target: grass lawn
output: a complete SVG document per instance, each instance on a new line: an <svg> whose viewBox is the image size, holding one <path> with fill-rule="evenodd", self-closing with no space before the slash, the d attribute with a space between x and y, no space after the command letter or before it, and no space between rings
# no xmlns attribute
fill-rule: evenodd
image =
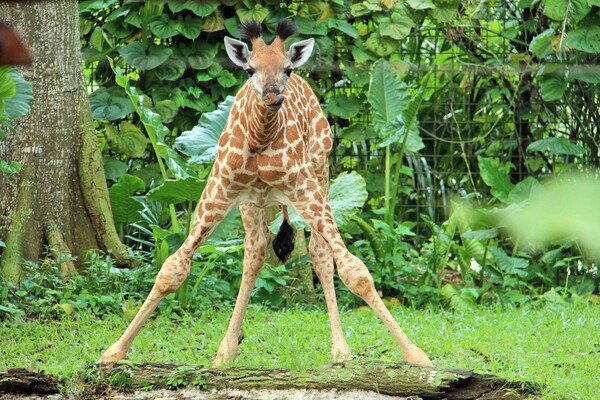
<svg viewBox="0 0 600 400"><path fill-rule="evenodd" d="M541 307L507 308L481 308L461 313L445 310L417 310L395 307L392 312L410 337L430 355L435 365L442 367L471 369L477 372L495 374L511 380L526 380L542 385L542 399L600 399L600 307L585 305L550 305ZM58 321L5 321L0 323L0 371L12 368L26 368L69 379L91 366L105 348L120 335L128 322L120 316L109 316L101 319L88 314L66 316ZM252 367L298 369L310 368L330 362L330 334L325 310L308 310L295 309L275 312L259 306L251 306L244 324L245 337L234 365ZM228 322L229 313L209 310L200 317L185 316L179 322L160 316L147 324L134 343L130 356L133 362L157 361L194 363L210 366ZM342 319L347 339L356 356L389 360L402 360L401 353L389 334L373 313L365 309L343 312Z"/></svg>

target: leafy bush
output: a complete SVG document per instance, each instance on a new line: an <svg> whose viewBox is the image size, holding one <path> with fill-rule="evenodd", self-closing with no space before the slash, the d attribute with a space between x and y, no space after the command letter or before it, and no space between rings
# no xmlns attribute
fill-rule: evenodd
<svg viewBox="0 0 600 400"><path fill-rule="evenodd" d="M597 75L593 73L600 51L595 44L598 5L547 1L496 2L482 10L481 4L454 0L329 2L316 0L292 2L284 6L267 1L195 1L129 2L115 0L81 2L82 38L90 85L96 89L90 97L103 148L116 220L125 241L159 265L183 241L192 220L198 192L203 186L231 99L245 79L243 72L233 68L224 57L223 36L239 37L239 23L252 19L265 23L268 37L279 19L292 18L298 26L301 39L308 35L317 39L313 67L306 74L332 124L336 144L330 168L334 177L350 170L364 178L368 197L359 214L350 213L343 228L349 247L366 261L383 295L402 298L403 303L417 305L444 302L456 307L485 302L522 303L551 290L568 296L567 275L581 263L586 271L594 269L594 262L572 242L552 242L541 254L529 249L494 223L470 220L459 206L467 202L478 207L509 207L527 199L536 184L548 174L600 164L598 148ZM222 254L209 245L199 251L221 266L205 273L203 279L223 283L217 298L232 298L236 281L242 250ZM259 292L274 303L289 266L264 270L267 285L261 282ZM578 293L598 293L598 287L584 282ZM596 278L584 273L575 280L592 283ZM178 299L195 281L190 277ZM226 240L242 237L238 223L235 237L220 238Z"/></svg>

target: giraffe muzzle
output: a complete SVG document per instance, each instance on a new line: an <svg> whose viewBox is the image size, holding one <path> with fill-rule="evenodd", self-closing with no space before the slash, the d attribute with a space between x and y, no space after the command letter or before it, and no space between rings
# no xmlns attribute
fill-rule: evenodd
<svg viewBox="0 0 600 400"><path fill-rule="evenodd" d="M284 101L284 96L280 93L276 93L270 92L263 95L262 100L263 98L263 103L269 108L275 110L280 108Z"/></svg>

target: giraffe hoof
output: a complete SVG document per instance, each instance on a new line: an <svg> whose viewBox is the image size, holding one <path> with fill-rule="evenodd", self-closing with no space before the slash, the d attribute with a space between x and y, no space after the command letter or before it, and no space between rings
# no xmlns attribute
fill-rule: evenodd
<svg viewBox="0 0 600 400"><path fill-rule="evenodd" d="M99 360L100 363L109 363L127 359L127 351L122 349L122 348L117 342L108 348L102 355Z"/></svg>
<svg viewBox="0 0 600 400"><path fill-rule="evenodd" d="M335 346L335 344L332 348L332 357L335 362L339 362L348 361L352 359L352 354L350 349L348 345L346 344L339 346Z"/></svg>
<svg viewBox="0 0 600 400"><path fill-rule="evenodd" d="M407 362L418 365L423 366L434 366L433 364L427 355L421 349L417 348L413 349L410 353L405 355L405 358Z"/></svg>

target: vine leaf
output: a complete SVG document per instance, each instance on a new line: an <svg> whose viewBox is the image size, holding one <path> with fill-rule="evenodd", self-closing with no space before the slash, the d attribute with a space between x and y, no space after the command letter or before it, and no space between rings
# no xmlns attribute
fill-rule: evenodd
<svg viewBox="0 0 600 400"><path fill-rule="evenodd" d="M143 155L149 142L147 138L139 128L127 121L122 121L119 126L119 130L115 129L111 124L107 125L106 130L107 136L113 150L117 152L125 155L130 158L137 158Z"/></svg>
<svg viewBox="0 0 600 400"><path fill-rule="evenodd" d="M92 93L89 98L93 118L97 120L106 120L113 121L124 117L134 111L134 106L121 88L114 86L108 89L101 87Z"/></svg>
<svg viewBox="0 0 600 400"><path fill-rule="evenodd" d="M579 22L589 13L592 7L588 2L588 0L542 0L544 7L543 13L550 18L556 21L564 21L570 14L571 22Z"/></svg>
<svg viewBox="0 0 600 400"><path fill-rule="evenodd" d="M584 26L571 30L567 35L567 46L584 52L593 54L600 53L600 26L596 25L594 26Z"/></svg>
<svg viewBox="0 0 600 400"><path fill-rule="evenodd" d="M173 51L171 48L157 45L152 43L148 45L140 42L133 42L125 46L119 48L118 52L131 67L143 70L150 70L159 66L167 60L171 55Z"/></svg>
<svg viewBox="0 0 600 400"><path fill-rule="evenodd" d="M527 148L527 152L536 152L534 151L544 152L548 151L555 155L561 154L579 156L584 154L585 149L581 146L573 143L564 137L550 137L548 138L540 139L530 144Z"/></svg>
<svg viewBox="0 0 600 400"><path fill-rule="evenodd" d="M488 158L479 156L478 160L481 176L485 183L490 187L492 195L503 202L507 202L509 194L514 186L510 181L508 173L512 166L510 163L504 164L500 164L499 160L497 159Z"/></svg>

